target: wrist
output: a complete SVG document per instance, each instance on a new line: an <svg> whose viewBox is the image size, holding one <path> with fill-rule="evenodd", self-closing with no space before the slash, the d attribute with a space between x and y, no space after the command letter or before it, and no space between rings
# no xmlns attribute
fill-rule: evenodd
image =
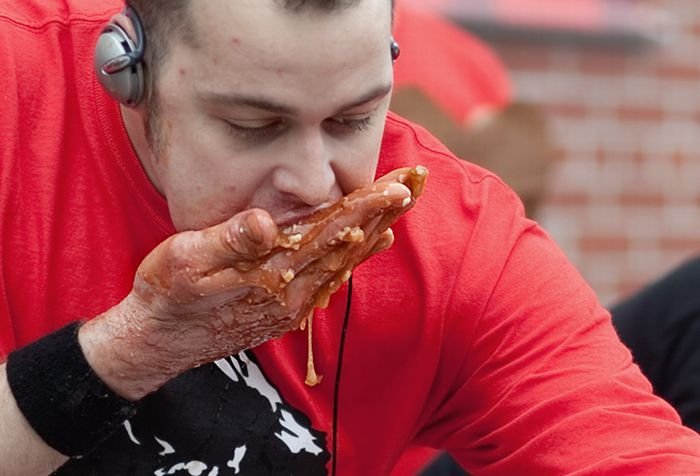
<svg viewBox="0 0 700 476"><path fill-rule="evenodd" d="M119 304L101 315L86 323L80 328L78 339L86 359L93 370L115 393L129 400L136 401L155 391L168 381L180 373L170 366L158 364L162 361L159 355L158 347L154 345L145 324L151 320L149 309L130 294Z"/></svg>

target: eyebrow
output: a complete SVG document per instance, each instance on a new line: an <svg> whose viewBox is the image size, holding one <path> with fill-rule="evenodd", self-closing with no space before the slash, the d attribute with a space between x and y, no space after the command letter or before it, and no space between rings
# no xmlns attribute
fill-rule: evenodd
<svg viewBox="0 0 700 476"><path fill-rule="evenodd" d="M200 92L199 96L203 101L227 107L249 107L266 111L276 114L293 116L298 114L298 110L293 107L277 103L268 99L261 97L213 92ZM356 100L339 108L338 112L349 110L386 96L392 90L392 84L388 83L379 86L371 90Z"/></svg>

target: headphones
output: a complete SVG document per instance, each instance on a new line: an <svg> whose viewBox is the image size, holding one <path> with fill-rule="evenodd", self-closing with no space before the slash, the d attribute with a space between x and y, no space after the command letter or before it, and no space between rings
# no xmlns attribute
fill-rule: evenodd
<svg viewBox="0 0 700 476"><path fill-rule="evenodd" d="M145 89L145 82L142 61L146 45L145 35L141 21L136 11L130 7L126 7L123 13L132 21L136 34L136 45L123 27L113 21L104 28L96 44L94 60L94 67L98 79L109 95L118 101L128 106L135 106L142 100Z"/></svg>
<svg viewBox="0 0 700 476"><path fill-rule="evenodd" d="M401 50L399 45L392 36L390 40L390 50L391 54L392 62L396 61L400 55Z"/></svg>
<svg viewBox="0 0 700 476"><path fill-rule="evenodd" d="M113 21L104 28L96 44L94 60L94 68L99 81L110 96L126 106L136 106L142 100L145 90L145 81L142 61L146 45L146 39L142 23L136 11L132 8L127 6L123 13L132 21L136 34L136 43L132 40L123 27ZM392 36L390 42L390 51L393 63L400 56L400 47Z"/></svg>

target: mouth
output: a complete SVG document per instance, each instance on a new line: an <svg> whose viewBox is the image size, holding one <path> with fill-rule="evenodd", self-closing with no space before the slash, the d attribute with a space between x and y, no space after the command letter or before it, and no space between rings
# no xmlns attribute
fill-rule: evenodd
<svg viewBox="0 0 700 476"><path fill-rule="evenodd" d="M280 229L291 226L298 223L319 211L332 206L332 201L318 206L299 208L273 215L273 219L275 223Z"/></svg>

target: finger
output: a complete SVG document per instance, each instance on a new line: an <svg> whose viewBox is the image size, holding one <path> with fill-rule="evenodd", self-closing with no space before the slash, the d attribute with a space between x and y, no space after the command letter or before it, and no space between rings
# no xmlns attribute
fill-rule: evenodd
<svg viewBox="0 0 700 476"><path fill-rule="evenodd" d="M371 256L390 247L394 240L393 232L389 229L370 240L360 243L349 243L333 250L328 254L318 260L313 265L306 268L290 282L290 286L285 292L288 297L290 306L303 306L300 314L304 315L315 307L325 308L329 302L330 296L338 290L350 277L354 268ZM307 299L303 296L312 296Z"/></svg>
<svg viewBox="0 0 700 476"><path fill-rule="evenodd" d="M340 266L341 271L336 273L340 276L344 274L343 271L352 272L353 269L372 256L391 247L394 242L394 235L392 228L388 228L380 232L377 231L369 236L363 243L351 243L347 245L347 249L341 251L346 257ZM350 276L346 276L341 280L345 281Z"/></svg>
<svg viewBox="0 0 700 476"><path fill-rule="evenodd" d="M333 272L323 268L314 266L306 269L304 272L294 278L283 291L283 298L287 307L291 310L297 310L296 315L302 319L317 307L323 308L327 306L330 296L341 287L344 282L350 277L350 271L340 270Z"/></svg>
<svg viewBox="0 0 700 476"><path fill-rule="evenodd" d="M284 267L292 269L295 274L311 263L328 253L333 248L348 242L361 242L365 240L366 225L370 222L389 210L393 209L400 210L410 203L410 192L404 185L396 183L383 183L358 193L353 192L339 203L336 210L323 216L320 222L313 223L314 216L306 221L305 225L313 225L298 241L298 251L283 253L271 258L272 265L280 268Z"/></svg>
<svg viewBox="0 0 700 476"><path fill-rule="evenodd" d="M411 171L413 167L402 167L391 171L384 175L378 178L374 183L390 182L405 183L406 178Z"/></svg>
<svg viewBox="0 0 700 476"><path fill-rule="evenodd" d="M417 187L414 182L424 182L425 176L427 176L427 171L424 171L426 175L422 176L417 175L416 169L408 169L404 168L387 175L382 178L378 184L387 184L391 187L407 187L410 191L411 195L404 199L400 207L388 208L382 211L380 220L376 222L371 232L382 233L390 227L402 215L412 208L416 202L416 198L413 194L414 190L410 189L406 184L392 181L395 180L405 180L409 185Z"/></svg>
<svg viewBox="0 0 700 476"><path fill-rule="evenodd" d="M412 198L417 198L423 193L428 174L428 171L426 167L419 165L415 167L406 167L395 170L379 178L375 183L390 182L397 182L406 185L411 191Z"/></svg>
<svg viewBox="0 0 700 476"><path fill-rule="evenodd" d="M359 229L362 233L349 232L357 235L357 239L345 238L344 232L329 239L321 232L315 241L296 252L290 252L283 257L290 260L285 276L291 288L287 290L292 299L291 306L299 305L295 300L302 299L306 296L315 296L311 301L311 308L318 305L325 306L329 297L348 279L353 268L371 256L393 245L393 233L388 227L402 212L410 198L408 189L404 185L394 182L388 181L347 197L349 206L335 214L326 215L326 219L342 217L342 211L353 210L354 199L361 203L354 211L361 210L361 218L367 221L360 226L354 227ZM389 197L387 201L395 206L388 211L383 207L372 209L363 209L362 204L376 206L377 202L371 200L376 196ZM389 220L384 219L382 213L392 213ZM350 214L350 219L357 222L359 217ZM335 229L328 223L326 231ZM336 220L330 223L337 226L340 220ZM370 198L366 203L361 201Z"/></svg>
<svg viewBox="0 0 700 476"><path fill-rule="evenodd" d="M332 207L332 213L327 213L319 219L312 215L308 220L313 223L331 222L337 226L360 225L391 208L401 209L407 204L410 197L410 190L404 185L397 182L386 182L384 183L376 183L364 188L356 190L340 200L337 204Z"/></svg>
<svg viewBox="0 0 700 476"><path fill-rule="evenodd" d="M246 301L252 293L262 293L270 298L282 299L283 289L293 282L294 291L290 294L297 297L288 304L290 309L302 307L304 300L310 300L313 304L309 309L323 301L333 293L349 278L351 270L358 264L374 254L390 247L394 239L393 232L389 229L360 243L345 243L341 246L336 246L328 253L322 256L298 276L294 270L266 265L260 266L244 275L235 269L228 266L199 279L197 283L197 291L201 297L209 297L217 295L230 299ZM319 292L327 294L327 296L318 296ZM373 221L378 222L379 216ZM243 278L246 284L242 286ZM325 287L326 291L320 291Z"/></svg>
<svg viewBox="0 0 700 476"><path fill-rule="evenodd" d="M278 232L277 228L268 212L260 209L251 209L239 213L227 221L203 231L205 239L201 250L207 254L208 260L209 272L215 272L223 268L232 266L240 270L247 270L270 252L275 245Z"/></svg>
<svg viewBox="0 0 700 476"><path fill-rule="evenodd" d="M402 208L397 208L386 210L376 228L378 232L382 233L398 220L398 218L412 208L415 204L418 197L423 193L428 174L428 170L422 166L417 166L412 168L408 167L394 170L377 180L376 184L385 183L400 183L406 186L410 190L411 194L410 200L405 200Z"/></svg>
<svg viewBox="0 0 700 476"><path fill-rule="evenodd" d="M363 260L363 261L374 255L379 253L388 249L393 245L395 237L392 229L388 228L382 233L377 241Z"/></svg>

